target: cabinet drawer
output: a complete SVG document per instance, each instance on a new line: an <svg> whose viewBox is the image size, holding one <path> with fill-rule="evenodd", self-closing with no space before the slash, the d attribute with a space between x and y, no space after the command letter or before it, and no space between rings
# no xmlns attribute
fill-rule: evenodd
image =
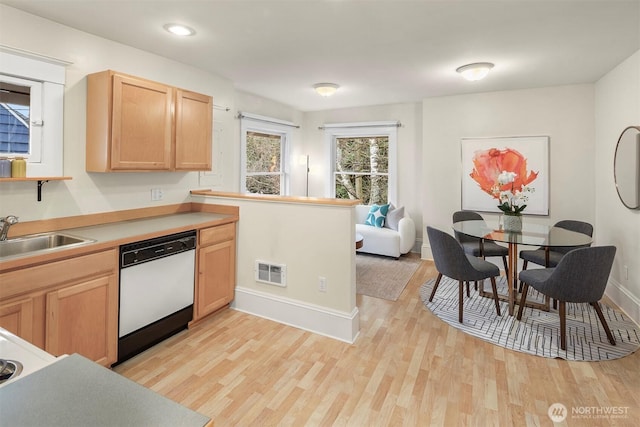
<svg viewBox="0 0 640 427"><path fill-rule="evenodd" d="M232 223L200 230L200 240L199 242L200 246L215 244L221 242L235 239L236 230L235 229L235 223Z"/></svg>

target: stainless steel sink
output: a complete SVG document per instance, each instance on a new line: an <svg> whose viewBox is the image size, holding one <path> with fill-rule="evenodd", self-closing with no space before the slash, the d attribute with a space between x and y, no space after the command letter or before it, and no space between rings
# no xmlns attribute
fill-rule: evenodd
<svg viewBox="0 0 640 427"><path fill-rule="evenodd" d="M88 239L67 234L53 232L49 233L36 234L0 241L0 259L34 254L62 249L66 249L96 241L92 239Z"/></svg>

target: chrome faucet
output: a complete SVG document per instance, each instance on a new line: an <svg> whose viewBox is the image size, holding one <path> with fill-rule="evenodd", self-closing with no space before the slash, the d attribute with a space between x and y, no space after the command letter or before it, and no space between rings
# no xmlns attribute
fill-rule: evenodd
<svg viewBox="0 0 640 427"><path fill-rule="evenodd" d="M10 226L19 222L19 218L13 215L9 215L3 218L0 218L0 222L2 226L0 230L0 241L6 241Z"/></svg>

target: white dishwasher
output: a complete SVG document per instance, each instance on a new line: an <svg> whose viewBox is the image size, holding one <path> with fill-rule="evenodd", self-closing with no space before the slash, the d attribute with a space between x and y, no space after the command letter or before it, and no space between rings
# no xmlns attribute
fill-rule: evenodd
<svg viewBox="0 0 640 427"><path fill-rule="evenodd" d="M188 231L120 246L120 281L118 363L128 359L185 328L193 316L196 231Z"/></svg>

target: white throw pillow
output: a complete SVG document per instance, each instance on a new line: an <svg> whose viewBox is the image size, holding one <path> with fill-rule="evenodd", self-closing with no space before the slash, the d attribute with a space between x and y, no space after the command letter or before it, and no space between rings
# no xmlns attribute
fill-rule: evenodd
<svg viewBox="0 0 640 427"><path fill-rule="evenodd" d="M391 210L388 212L386 217L384 226L393 230L398 230L399 222L404 216L404 206L402 206Z"/></svg>

